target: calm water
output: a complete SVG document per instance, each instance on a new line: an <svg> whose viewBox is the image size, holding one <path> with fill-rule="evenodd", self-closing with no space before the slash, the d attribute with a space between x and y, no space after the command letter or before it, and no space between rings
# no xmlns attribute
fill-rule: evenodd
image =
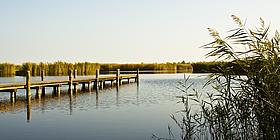
<svg viewBox="0 0 280 140"><path fill-rule="evenodd" d="M24 90L19 91L17 97L17 102L13 104L9 102L9 93L1 93L0 100L0 139L6 140L15 139L37 140L50 139L62 139L75 140L80 139L113 140L141 140L150 139L153 134L163 137L168 137L168 125L171 126L175 137L179 139L179 129L169 116L184 108L182 104L176 102L180 101L176 96L183 94L176 88L178 85L178 81L182 81L184 77L183 74L149 74L141 76L139 86L135 83L127 84L122 85L118 91L115 87L108 87L96 93L96 91L88 92L80 92L71 96L66 93L67 87L61 88L66 91L59 97L55 97L51 95L52 88L47 89L47 93L46 97L40 100L32 98L32 107L30 112L31 120L27 121L27 108L24 102ZM190 82L194 82L197 89L201 89L204 83L207 79L206 75L192 75L190 77ZM24 82L24 77L16 77L12 78L0 78L0 83L15 82ZM57 79L57 77L47 77L48 80ZM32 77L33 80L39 80L39 77ZM31 90L34 98L35 91ZM67 79L67 77L58 77L62 79Z"/></svg>

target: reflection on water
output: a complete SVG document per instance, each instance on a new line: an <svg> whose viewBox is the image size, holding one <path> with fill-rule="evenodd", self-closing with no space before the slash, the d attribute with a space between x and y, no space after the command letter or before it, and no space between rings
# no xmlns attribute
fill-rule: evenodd
<svg viewBox="0 0 280 140"><path fill-rule="evenodd" d="M27 122L30 122L32 117L31 110L32 103L31 102L31 97L28 97L26 102L28 102L26 104L27 108L26 106L27 110Z"/></svg>
<svg viewBox="0 0 280 140"><path fill-rule="evenodd" d="M72 115L73 111L73 102L72 104L73 100L73 96L71 92L69 95L69 105L70 115Z"/></svg>
<svg viewBox="0 0 280 140"><path fill-rule="evenodd" d="M24 96L24 92L20 90L15 103L10 102L9 93L1 93L0 102L0 133L1 139L46 139L67 139L71 140L78 139L114 139L118 140L128 139L141 140L150 138L152 134L157 134L161 136L167 136L167 125L173 126L176 135L180 131L175 129L176 127L174 123L168 116L183 108L182 104L177 104L177 100L176 96L181 94L176 88L178 81L183 80L183 74L159 74L157 75L141 75L139 86L137 83L124 84L118 88L108 86L102 90L97 91L91 90L90 92L84 91L73 92L73 94L68 93L67 87L63 87L60 96L52 95L52 89L46 88L46 95L38 98L34 95L35 91L31 90L32 97L26 100ZM191 75L191 81L196 82L198 88L202 87L206 78L205 76L195 75Z"/></svg>

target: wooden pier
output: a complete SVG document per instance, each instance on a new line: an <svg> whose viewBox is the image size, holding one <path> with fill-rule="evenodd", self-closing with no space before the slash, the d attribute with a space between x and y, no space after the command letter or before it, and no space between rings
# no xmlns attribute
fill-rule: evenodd
<svg viewBox="0 0 280 140"><path fill-rule="evenodd" d="M41 75L41 81L33 82L31 82L31 78L29 70L26 74L26 82L24 83L16 83L4 84L0 84L0 92L9 92L10 96L11 102L15 102L16 98L16 92L20 89L25 89L26 91L26 98L28 101L31 96L30 90L32 89L36 89L36 98L40 98L45 95L45 88L48 87L53 87L53 93L57 95L58 96L60 96L60 91L62 86L68 86L68 93L70 94L77 93L77 92L79 85L82 85L82 90L86 90L91 91L91 89L100 90L98 89L103 89L105 82L110 82L111 86L116 86L118 89L120 85L122 85L123 81L127 81L127 83L130 83L131 79L138 83L139 81L139 70L137 70L136 74L130 74L122 75L120 74L120 70L118 69L115 76L113 75L100 75L100 74L99 70L96 70L96 74L95 77L89 78L78 78L77 76L77 72L76 70L72 71L69 72L69 79L67 80L52 80L46 81L44 76L44 72L42 70Z"/></svg>

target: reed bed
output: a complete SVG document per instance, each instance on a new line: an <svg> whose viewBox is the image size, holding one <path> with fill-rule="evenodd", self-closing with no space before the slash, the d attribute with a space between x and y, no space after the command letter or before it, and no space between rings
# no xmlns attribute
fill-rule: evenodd
<svg viewBox="0 0 280 140"><path fill-rule="evenodd" d="M220 37L219 33L213 29L208 29L214 40L210 43L203 46L205 48L210 50L207 57L215 57L217 61L223 61L230 62L238 66L242 73L237 73L232 66L224 64L219 64L219 73L214 73L210 76L208 81L205 86L210 86L215 90L212 92L201 93L196 89L192 88L193 83L186 77L184 81L179 83L178 87L183 95L178 97L185 107L180 113L182 117L170 116L178 126L181 132L181 140L198 139L232 140L269 139L280 139L280 61L280 46L279 48L280 36L277 30L271 38L269 32L269 28L261 18L260 21L260 26L254 29L247 29L242 21L238 17L233 15L233 20L238 26L234 29L229 31L225 38ZM189 102L195 102L199 109L193 107ZM152 139L163 139L155 136L154 135ZM173 137L166 139L172 139Z"/></svg>

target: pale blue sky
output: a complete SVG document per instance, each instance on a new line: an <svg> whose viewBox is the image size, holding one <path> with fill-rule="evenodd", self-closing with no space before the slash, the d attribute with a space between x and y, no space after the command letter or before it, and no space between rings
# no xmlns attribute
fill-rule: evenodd
<svg viewBox="0 0 280 140"><path fill-rule="evenodd" d="M258 24L258 18L262 17L267 21L271 23L272 29L280 29L280 24L279 11L280 1L276 0L236 0L232 1L218 0L128 0L0 0L0 62L20 63L28 61L37 62L45 62L64 61L68 62L91 61L105 63L114 62L118 63L163 62L194 61L204 61L207 51L198 47L212 40L208 33L206 27L214 27L222 33L232 28L234 24L231 19L230 15L234 14L244 19L247 18L247 24L251 27Z"/></svg>

